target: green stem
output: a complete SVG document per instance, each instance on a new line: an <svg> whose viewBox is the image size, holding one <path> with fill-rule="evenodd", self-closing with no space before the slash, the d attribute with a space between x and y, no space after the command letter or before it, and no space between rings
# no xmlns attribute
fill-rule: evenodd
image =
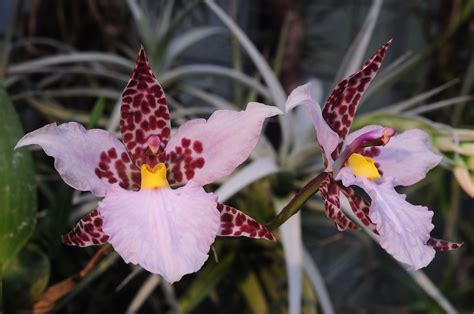
<svg viewBox="0 0 474 314"><path fill-rule="evenodd" d="M301 189L290 201L282 210L271 222L267 224L267 228L273 230L277 228L285 222L292 216L297 213L303 204L318 191L321 183L327 177L327 173L323 172L314 178Z"/></svg>

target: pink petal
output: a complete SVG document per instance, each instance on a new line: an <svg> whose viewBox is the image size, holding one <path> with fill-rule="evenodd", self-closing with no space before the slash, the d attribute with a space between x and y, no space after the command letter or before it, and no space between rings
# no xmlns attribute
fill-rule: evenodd
<svg viewBox="0 0 474 314"><path fill-rule="evenodd" d="M77 224L70 232L65 235L61 236L61 242L67 245L84 247L92 245L97 245L102 244L107 242L109 237L103 232L102 227L103 223L103 219L97 210L94 210L86 216L81 219Z"/></svg>
<svg viewBox="0 0 474 314"><path fill-rule="evenodd" d="M330 127L339 135L341 144L348 133L358 106L363 95L380 68L382 62L385 56L385 54L391 43L391 39L380 48L377 51L364 65L361 70L351 75L339 83L328 98L323 108L322 115Z"/></svg>
<svg viewBox="0 0 474 314"><path fill-rule="evenodd" d="M202 187L192 184L173 190L169 188L155 189L143 189L137 192L124 190L119 188L109 191L104 199L99 205L99 210L104 219L103 231L110 236L109 241L126 262L136 264L153 273L162 275L164 279L171 283L180 280L183 275L198 271L207 259L209 250L216 237L220 223L220 215L216 207L215 195L205 192Z"/></svg>
<svg viewBox="0 0 474 314"><path fill-rule="evenodd" d="M53 123L27 134L17 143L16 148L34 144L42 147L46 154L55 158L55 168L65 182L77 190L90 191L98 196L104 196L110 185L119 185L125 188L136 186L140 183L139 170L132 164L123 144L110 133L104 130L98 129L87 130L81 125L74 122L58 125Z"/></svg>
<svg viewBox="0 0 474 314"><path fill-rule="evenodd" d="M249 103L245 111L219 110L213 113L208 120L200 119L191 120L182 125L171 139L166 149L166 163L171 175L169 179L170 183L184 183L191 179L202 185L210 183L217 179L228 175L238 166L247 159L250 153L256 145L262 130L263 123L266 118L282 113L278 108L253 102Z"/></svg>
<svg viewBox="0 0 474 314"><path fill-rule="evenodd" d="M416 129L412 129L396 135L392 137L387 145L379 148L379 154L377 151L372 157L379 165L378 169L382 171L383 177L389 178L393 178L393 182L395 186L401 185L408 186L416 183L424 178L429 170L436 166L442 159L442 157L432 152L430 142L430 137L426 132Z"/></svg>
<svg viewBox="0 0 474 314"><path fill-rule="evenodd" d="M339 173L337 179L342 181L345 186L356 185L362 188L371 197L371 204L369 216L375 224L380 235L380 245L397 260L407 265L411 271L427 266L434 257L435 251L432 246L426 245L430 238L430 233L433 228L432 220L433 212L429 211L427 207L413 205L405 201L406 196L395 191L393 184L390 180L380 180L376 182L367 179L354 176L350 167L345 167Z"/></svg>
<svg viewBox="0 0 474 314"><path fill-rule="evenodd" d="M139 166L144 162L143 155L148 148L147 141L151 135L156 135L160 142L162 149L166 146L170 132L170 117L164 93L162 88L156 79L152 71L144 49L141 47L137 57L135 68L127 85L122 94L122 99L120 129L123 140L135 163Z"/></svg>
<svg viewBox="0 0 474 314"><path fill-rule="evenodd" d="M264 239L272 241L276 240L275 236L263 225L257 223L254 219L240 211L234 208L227 205L219 204L218 203L217 208L220 212L221 221L220 228L218 234L220 236L225 236L234 237L243 236L251 238L260 239Z"/></svg>
<svg viewBox="0 0 474 314"><path fill-rule="evenodd" d="M360 228L355 224L347 218L340 208L340 201L339 197L340 189L336 181L334 181L332 177L328 176L321 184L319 189L320 193L325 205L325 210L326 216L330 219L334 221L339 231L343 231L349 228L353 230L359 230Z"/></svg>
<svg viewBox="0 0 474 314"><path fill-rule="evenodd" d="M287 112L297 106L304 105L310 113L313 124L316 131L316 136L324 157L325 157L326 171L330 171L333 161L331 154L336 148L339 142L339 135L333 131L323 118L320 106L316 102L312 97L311 90L311 82L294 89L289 96L286 105L286 110Z"/></svg>

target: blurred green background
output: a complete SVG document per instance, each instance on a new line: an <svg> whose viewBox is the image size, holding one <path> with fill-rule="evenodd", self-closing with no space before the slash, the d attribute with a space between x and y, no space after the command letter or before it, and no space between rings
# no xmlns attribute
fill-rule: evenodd
<svg viewBox="0 0 474 314"><path fill-rule="evenodd" d="M187 0L145 1L132 0L66 1L40 0L6 0L0 2L0 273L5 314L26 311L65 313L295 313L301 301L301 313L443 313L447 311L473 312L474 308L474 119L473 96L474 64L474 0L351 1L241 0L208 2ZM357 70L365 59L389 38L394 39L381 71L364 98L352 129L376 123L402 130L415 127L430 132L435 150L444 155L443 163L417 185L403 190L411 202L428 206L435 212L433 237L465 242L460 250L439 254L422 273L408 273L363 232L338 232L332 221L326 218L321 200L315 195L278 236L286 246L248 239L217 239L213 253L200 272L188 276L172 286L140 268L125 264L117 254L107 251L81 273L98 249L61 246L59 235L68 232L83 215L96 208L98 199L87 193L75 192L62 181L53 168L53 160L39 150L12 152L16 141L25 133L51 122L77 121L87 126L118 132L120 95L129 78L140 43L145 47L157 77L165 89L174 128L190 118L209 116L212 111L224 108L241 109L251 100L281 107L292 88L312 80L316 96L322 103L339 79ZM249 161L229 179L209 187L221 198L262 222L268 222L302 185L322 170L322 161L308 117L298 114L289 126L277 118L270 119L263 139Z"/></svg>

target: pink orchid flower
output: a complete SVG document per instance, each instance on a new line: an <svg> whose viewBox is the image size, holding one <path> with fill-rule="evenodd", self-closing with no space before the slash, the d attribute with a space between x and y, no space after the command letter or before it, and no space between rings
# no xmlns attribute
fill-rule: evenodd
<svg viewBox="0 0 474 314"><path fill-rule="evenodd" d="M49 124L24 136L15 148L35 144L41 146L46 154L55 158L55 168L67 184L80 191L90 191L97 196L105 198L99 203L98 209L81 219L72 231L62 237L62 243L81 247L109 242L127 263L138 264L150 272L161 275L170 283L180 280L183 275L198 271L207 259L210 247L217 236L241 236L274 240L272 233L265 227L235 208L218 203L216 195L204 191L203 186L229 174L247 158L257 142L265 119L281 113L278 108L257 103L249 103L245 111L218 110L208 119L195 119L183 124L170 139L170 117L164 93L151 69L143 47L139 52L132 76L122 95L120 130L122 134L123 144L113 134L101 129L86 130L82 125L72 122L59 125ZM169 184L183 186L172 189Z"/></svg>
<svg viewBox="0 0 474 314"><path fill-rule="evenodd" d="M405 201L406 196L397 192L394 186L407 186L412 185L424 178L429 170L438 164L442 158L430 150L429 134L417 129L409 130L397 135L394 129L375 125L370 125L352 133L348 134L358 105L365 91L378 71L391 42L390 40L378 50L365 64L362 69L340 82L333 91L327 100L322 111L312 97L310 84L297 87L289 96L286 105L287 111L299 105L304 105L309 110L316 132L318 142L323 153L327 176L320 186L320 193L324 202L327 217L335 221L337 228L342 231L348 228L358 230L358 226L349 220L340 209L340 194L344 195L348 200L352 210L362 223L379 236L381 246L399 261L407 265L409 269L414 270L427 266L434 257L436 250L449 250L458 248L463 244L434 239L429 236L433 227L432 220L433 212L426 207L413 205ZM352 186L357 186L364 190L370 198L370 204L362 197L356 194Z"/></svg>

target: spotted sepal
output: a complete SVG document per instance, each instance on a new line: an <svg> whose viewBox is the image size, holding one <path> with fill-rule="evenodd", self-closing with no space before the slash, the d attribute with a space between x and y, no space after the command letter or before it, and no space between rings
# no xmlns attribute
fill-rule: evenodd
<svg viewBox="0 0 474 314"><path fill-rule="evenodd" d="M164 91L156 79L152 71L143 46L139 51L137 58L135 67L130 79L122 94L121 101L122 101L121 108L120 129L124 143L129 151L134 162L138 166L149 161L144 159L147 155L151 164L156 163L155 159L159 159L163 154L152 153L148 152L150 141L157 142L156 147L162 150L168 142L168 138L170 134L170 117L165 97Z"/></svg>
<svg viewBox="0 0 474 314"><path fill-rule="evenodd" d="M276 240L275 236L264 226L255 221L254 219L234 208L223 204L218 204L217 208L221 215L221 221L220 228L218 232L218 236L223 236L234 237L243 236L251 238L260 239L264 239L272 241Z"/></svg>
<svg viewBox="0 0 474 314"><path fill-rule="evenodd" d="M448 251L460 248L464 245L464 243L452 242L444 240L434 238L430 238L427 243L427 245L432 246L435 250L440 251Z"/></svg>
<svg viewBox="0 0 474 314"><path fill-rule="evenodd" d="M94 210L86 216L82 218L70 232L65 235L61 235L61 242L67 245L83 247L94 245L99 245L104 243L108 241L109 236L104 233L102 229L103 219L98 211L99 210Z"/></svg>
<svg viewBox="0 0 474 314"><path fill-rule="evenodd" d="M327 217L335 222L337 227L339 231L343 231L348 228L352 230L359 230L360 228L346 217L344 213L340 209L340 201L339 196L340 190L338 184L330 176L326 176L328 177L321 183L319 190L325 205L325 212Z"/></svg>
<svg viewBox="0 0 474 314"><path fill-rule="evenodd" d="M376 225L372 221L369 216L369 212L370 204L362 197L355 192L352 188L343 186L344 185L338 185L341 191L348 200L352 210L362 224L379 236L379 233L376 228Z"/></svg>
<svg viewBox="0 0 474 314"><path fill-rule="evenodd" d="M364 93L377 73L385 56L387 50L391 44L391 40L377 50L377 51L364 65L361 70L351 75L339 83L332 92L326 102L322 111L323 117L328 124L340 137L340 143L342 143L349 131L358 106Z"/></svg>

